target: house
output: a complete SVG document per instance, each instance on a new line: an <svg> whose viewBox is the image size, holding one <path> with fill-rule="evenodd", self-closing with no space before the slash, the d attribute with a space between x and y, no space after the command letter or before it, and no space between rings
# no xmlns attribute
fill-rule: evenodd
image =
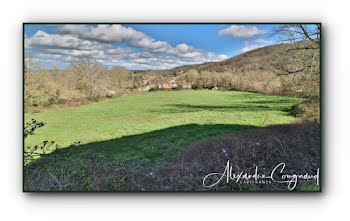
<svg viewBox="0 0 350 221"><path fill-rule="evenodd" d="M192 85L190 83L184 82L182 86L183 88L190 89L192 88Z"/></svg>
<svg viewBox="0 0 350 221"><path fill-rule="evenodd" d="M170 84L166 83L165 82L162 86L163 89L171 89L172 87Z"/></svg>

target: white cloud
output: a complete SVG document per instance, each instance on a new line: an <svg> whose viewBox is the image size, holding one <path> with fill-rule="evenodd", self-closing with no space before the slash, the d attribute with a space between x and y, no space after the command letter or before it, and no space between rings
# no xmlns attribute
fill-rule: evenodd
<svg viewBox="0 0 350 221"><path fill-rule="evenodd" d="M150 49L162 52L171 46L167 42L163 41L157 41L144 33L133 29L134 28L126 27L116 24L118 25L99 25L95 26L79 25L65 25L57 29L57 33L62 34L67 34L76 36L81 39L92 40L99 42L105 43L124 42L128 42L131 47L146 49Z"/></svg>
<svg viewBox="0 0 350 221"><path fill-rule="evenodd" d="M223 54L221 54L217 56L217 59L218 61L228 59L228 56Z"/></svg>
<svg viewBox="0 0 350 221"><path fill-rule="evenodd" d="M28 38L25 39L25 44L26 48L36 47L49 48L61 48L66 49L89 50L93 50L106 48L111 47L111 45L103 44L86 40L80 39L74 36L68 35L49 34L43 31L39 30L32 37Z"/></svg>
<svg viewBox="0 0 350 221"><path fill-rule="evenodd" d="M177 44L175 48L171 48L166 52L172 54L173 54L179 57L187 58L191 58L198 57L202 56L204 52L202 49L198 49L192 46L190 46L186 44L182 43L183 44Z"/></svg>
<svg viewBox="0 0 350 221"><path fill-rule="evenodd" d="M139 48L145 49L149 49L155 52L164 52L170 48L172 47L166 42L164 41L157 41L154 39L147 36L147 37L142 38L140 39L132 40L129 44L129 46Z"/></svg>
<svg viewBox="0 0 350 221"><path fill-rule="evenodd" d="M248 51L263 47L270 45L271 45L275 42L274 41L270 41L259 38L252 41L245 41L243 42L244 46L242 49L238 50L239 53L243 53Z"/></svg>
<svg viewBox="0 0 350 221"><path fill-rule="evenodd" d="M227 58L227 55L218 55L214 53L205 51L183 43L173 47L167 41L159 41L139 31L119 25L100 25L96 26L78 25L65 25L57 29L57 33L50 34L40 30L31 37L25 37L25 52L30 51L35 59L50 64L68 64L79 56L84 55L90 55L105 65L110 66L123 66L130 69L164 69L173 68L182 65L195 64L213 61L219 61ZM130 47L126 48L113 47L112 42L127 42ZM133 50L140 47L141 51Z"/></svg>
<svg viewBox="0 0 350 221"><path fill-rule="evenodd" d="M219 61L227 58L227 55L216 55L213 53L207 52L198 57L194 56L181 57L172 55L167 55L165 56L158 53L142 51L143 52L134 52L104 56L104 64L109 65L118 65L123 66L127 68L134 69L165 69L172 68L183 65L196 64L202 63L210 61Z"/></svg>
<svg viewBox="0 0 350 221"><path fill-rule="evenodd" d="M254 36L268 33L269 31L265 29L260 29L255 26L239 25L231 25L231 26L225 29L220 30L218 33L219 36L225 36L237 38L249 38Z"/></svg>
<svg viewBox="0 0 350 221"><path fill-rule="evenodd" d="M129 49L124 49L117 47L119 48L114 47L105 51L107 54L120 54L129 53L133 50Z"/></svg>
<svg viewBox="0 0 350 221"><path fill-rule="evenodd" d="M125 27L121 25L99 25L95 26L81 25L65 25L58 28L57 31L58 34L69 35L74 35L82 39L99 41L100 42L109 42L107 43L116 42L120 42L145 38L146 36L144 33L137 31L131 28Z"/></svg>
<svg viewBox="0 0 350 221"><path fill-rule="evenodd" d="M81 36L85 33L89 31L89 30L88 26L84 25L62 25L64 26L60 26L56 31L57 34L66 35L70 35Z"/></svg>
<svg viewBox="0 0 350 221"><path fill-rule="evenodd" d="M82 39L91 40L104 43L121 42L128 42L129 46L136 48L140 48L144 50L149 50L153 52L166 53L172 54L176 56L183 57L196 57L201 56L202 49L197 49L192 46L188 46L187 44L179 44L173 47L166 41L158 41L142 32L133 29L129 27L125 27L121 25L99 25L95 26L79 25L65 25L57 29L57 33L63 34L67 34L75 36Z"/></svg>
<svg viewBox="0 0 350 221"><path fill-rule="evenodd" d="M271 44L274 42L272 41L265 40L261 38L254 40L254 42L264 44Z"/></svg>

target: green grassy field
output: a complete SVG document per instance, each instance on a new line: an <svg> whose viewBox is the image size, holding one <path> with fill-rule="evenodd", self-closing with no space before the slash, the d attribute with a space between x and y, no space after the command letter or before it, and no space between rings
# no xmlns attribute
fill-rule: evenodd
<svg viewBox="0 0 350 221"><path fill-rule="evenodd" d="M69 157L75 157L84 152L90 153L103 151L104 155L111 159L127 160L150 163L169 159L172 155L188 145L196 141L229 133L234 131L265 126L275 124L285 124L293 122L295 118L288 113L291 107L301 101L301 99L281 96L272 96L253 93L228 91L192 90L182 90L178 91L161 91L145 93L136 93L78 107L49 110L38 113L25 113L25 123L34 118L47 124L42 128L37 130L35 135L29 136L25 141L25 146L38 144L44 140L55 140L62 148L71 149ZM71 146L71 144L80 140L80 146Z"/></svg>

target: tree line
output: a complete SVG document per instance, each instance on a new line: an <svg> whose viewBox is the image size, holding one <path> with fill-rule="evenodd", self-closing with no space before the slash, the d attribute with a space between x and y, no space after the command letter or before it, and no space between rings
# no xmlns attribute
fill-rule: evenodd
<svg viewBox="0 0 350 221"><path fill-rule="evenodd" d="M320 34L321 28L319 24L311 25L296 24L294 25L281 25L273 32L280 37L281 44L266 47L247 52L221 62L212 62L200 65L194 65L167 70L130 71L122 67L115 67L110 70L90 56L82 56L71 62L65 70L54 68L50 70L46 69L39 63L34 61L30 55L26 56L24 69L25 95L25 110L30 111L53 105L57 105L77 102L82 103L123 94L134 91L146 86L156 89L161 85L175 79L179 88L185 82L191 85L192 89L207 89L218 88L224 90L234 90L302 97L307 100L297 108L307 110L309 116L314 112L318 113L320 97ZM144 80L148 81L145 86Z"/></svg>

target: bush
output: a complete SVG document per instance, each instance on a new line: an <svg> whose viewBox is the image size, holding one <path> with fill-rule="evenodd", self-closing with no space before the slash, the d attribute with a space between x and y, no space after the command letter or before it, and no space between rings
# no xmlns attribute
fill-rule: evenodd
<svg viewBox="0 0 350 221"><path fill-rule="evenodd" d="M197 83L196 83L192 85L192 89L196 90L201 89L201 85Z"/></svg>
<svg viewBox="0 0 350 221"><path fill-rule="evenodd" d="M315 120L320 121L320 111L319 102L310 100L306 100L306 101L300 103L293 106L291 113L295 116L302 119Z"/></svg>

